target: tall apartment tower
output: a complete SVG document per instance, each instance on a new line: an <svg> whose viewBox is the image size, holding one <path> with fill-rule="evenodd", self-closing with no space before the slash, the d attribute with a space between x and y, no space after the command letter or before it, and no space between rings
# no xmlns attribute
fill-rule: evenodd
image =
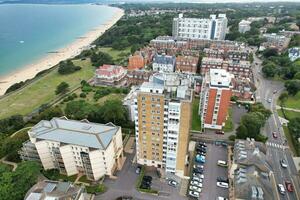
<svg viewBox="0 0 300 200"><path fill-rule="evenodd" d="M203 39L220 40L224 40L226 35L227 27L228 20L227 19L226 14L219 14L218 16L214 15L210 15L210 18L205 19L199 18L185 18L184 19L183 14L179 14L179 17L173 19L173 27L172 32L174 37L186 38L193 39Z"/></svg>
<svg viewBox="0 0 300 200"><path fill-rule="evenodd" d="M233 75L223 69L210 69L206 74L202 83L202 87L201 91L199 109L199 113L201 116L202 128L215 129L220 130L225 125L226 117L227 119L228 108L230 104L230 100L232 93L232 87L231 82Z"/></svg>
<svg viewBox="0 0 300 200"><path fill-rule="evenodd" d="M158 73L153 75L153 76L149 82L144 82L137 93L137 96L135 102L135 119L136 139L137 161L139 164L161 168L167 175L170 173L174 174L182 178L189 174L186 174L188 159L187 152L188 150L189 134L191 115L192 91L189 86L189 81L178 76L183 76L176 73L171 73L165 74Z"/></svg>

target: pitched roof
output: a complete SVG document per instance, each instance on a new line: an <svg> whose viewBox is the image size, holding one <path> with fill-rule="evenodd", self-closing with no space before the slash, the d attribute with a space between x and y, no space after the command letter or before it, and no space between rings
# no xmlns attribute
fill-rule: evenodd
<svg viewBox="0 0 300 200"><path fill-rule="evenodd" d="M95 148L100 149L106 149L115 134L116 134L120 127L116 126L111 123L107 124L100 124L80 121L64 119L60 118L54 118L50 121L44 120L41 121L32 128L29 132L30 136L35 138L60 142L82 146Z"/></svg>

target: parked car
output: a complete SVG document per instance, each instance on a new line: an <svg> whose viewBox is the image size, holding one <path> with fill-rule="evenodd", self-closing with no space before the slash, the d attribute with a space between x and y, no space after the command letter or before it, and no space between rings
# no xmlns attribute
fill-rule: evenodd
<svg viewBox="0 0 300 200"><path fill-rule="evenodd" d="M202 142L198 142L198 145L201 145L206 147L206 143Z"/></svg>
<svg viewBox="0 0 300 200"><path fill-rule="evenodd" d="M222 197L220 196L215 199L217 200L228 200L228 198Z"/></svg>
<svg viewBox="0 0 300 200"><path fill-rule="evenodd" d="M282 168L287 168L288 166L286 161L284 160L286 159L281 159L280 162Z"/></svg>
<svg viewBox="0 0 300 200"><path fill-rule="evenodd" d="M277 134L274 130L274 132L272 132L273 138L276 139L278 138Z"/></svg>
<svg viewBox="0 0 300 200"><path fill-rule="evenodd" d="M200 197L200 193L195 191L191 191L191 190L188 192L189 196L196 198L199 198Z"/></svg>
<svg viewBox="0 0 300 200"><path fill-rule="evenodd" d="M196 155L195 161L198 163L205 163L205 157L198 154L199 155Z"/></svg>
<svg viewBox="0 0 300 200"><path fill-rule="evenodd" d="M175 187L179 184L177 182L173 180L169 180L168 182L168 186L169 185L173 187Z"/></svg>
<svg viewBox="0 0 300 200"><path fill-rule="evenodd" d="M199 164L196 164L192 167L195 168L204 169L204 166Z"/></svg>
<svg viewBox="0 0 300 200"><path fill-rule="evenodd" d="M193 171L194 173L203 174L203 170L196 168L197 169L193 169Z"/></svg>
<svg viewBox="0 0 300 200"><path fill-rule="evenodd" d="M135 172L138 174L141 172L141 166L139 166L137 167Z"/></svg>
<svg viewBox="0 0 300 200"><path fill-rule="evenodd" d="M198 187L202 188L202 183L201 183L197 181L193 181L193 179L190 183L190 184L195 186Z"/></svg>
<svg viewBox="0 0 300 200"><path fill-rule="evenodd" d="M192 176L193 177L198 177L202 179L204 179L204 175L202 174L193 173Z"/></svg>
<svg viewBox="0 0 300 200"><path fill-rule="evenodd" d="M224 167L227 167L228 166L227 162L222 160L218 160L217 163L217 165Z"/></svg>
<svg viewBox="0 0 300 200"><path fill-rule="evenodd" d="M227 188L229 187L228 183L221 182L217 182L217 185L218 187Z"/></svg>
<svg viewBox="0 0 300 200"><path fill-rule="evenodd" d="M288 192L293 192L294 190L294 188L291 182L289 181L285 181L286 188Z"/></svg>
<svg viewBox="0 0 300 200"><path fill-rule="evenodd" d="M223 182L228 183L229 182L228 178L222 177L217 177L217 181L219 182Z"/></svg>
<svg viewBox="0 0 300 200"><path fill-rule="evenodd" d="M189 188L190 190L195 191L201 193L202 189L198 187L194 186L191 185Z"/></svg>
<svg viewBox="0 0 300 200"><path fill-rule="evenodd" d="M217 134L225 135L224 134L226 133L224 131L218 130L214 132Z"/></svg>
<svg viewBox="0 0 300 200"><path fill-rule="evenodd" d="M194 181L198 181L198 182L202 183L202 179L198 177L192 177L193 182Z"/></svg>
<svg viewBox="0 0 300 200"><path fill-rule="evenodd" d="M270 98L266 101L269 103L273 102L272 101L272 99Z"/></svg>
<svg viewBox="0 0 300 200"><path fill-rule="evenodd" d="M152 182L152 177L150 176L145 176L144 175L143 180L146 180Z"/></svg>
<svg viewBox="0 0 300 200"><path fill-rule="evenodd" d="M278 188L278 192L279 190L280 194L284 195L285 194L285 190L283 185L282 184L278 184L277 186Z"/></svg>

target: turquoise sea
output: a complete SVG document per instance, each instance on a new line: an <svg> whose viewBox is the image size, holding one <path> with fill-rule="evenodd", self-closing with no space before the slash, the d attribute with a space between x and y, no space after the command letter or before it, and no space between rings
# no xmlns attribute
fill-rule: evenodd
<svg viewBox="0 0 300 200"><path fill-rule="evenodd" d="M116 13L116 8L104 6L90 5L38 5L30 4L12 5L8 4L6 5L0 5L0 77L10 73L45 56L49 52L54 51L71 43L78 37L83 35L92 29L105 23Z"/></svg>

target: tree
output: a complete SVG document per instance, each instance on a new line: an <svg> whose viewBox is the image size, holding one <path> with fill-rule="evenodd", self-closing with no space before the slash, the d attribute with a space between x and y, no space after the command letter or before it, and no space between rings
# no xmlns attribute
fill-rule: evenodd
<svg viewBox="0 0 300 200"><path fill-rule="evenodd" d="M236 134L237 138L242 139L246 139L248 135L248 132L246 127L242 124L236 129Z"/></svg>
<svg viewBox="0 0 300 200"><path fill-rule="evenodd" d="M292 95L296 95L299 90L300 92L300 80L288 80L290 81L286 81L285 84L284 84L288 92L288 94Z"/></svg>
<svg viewBox="0 0 300 200"><path fill-rule="evenodd" d="M103 105L101 110L102 116L105 122L112 122L115 124L120 123L126 120L127 114L125 109L122 104L122 101L117 99L113 99L115 100L109 100L105 101L104 105Z"/></svg>
<svg viewBox="0 0 300 200"><path fill-rule="evenodd" d="M266 58L268 58L272 56L278 56L278 52L277 49L273 48L269 48L265 50L264 49L263 56Z"/></svg>
<svg viewBox="0 0 300 200"><path fill-rule="evenodd" d="M288 124L288 126L289 130L295 141L297 141L297 140L300 136L300 118L298 117L294 118L290 119L290 120Z"/></svg>
<svg viewBox="0 0 300 200"><path fill-rule="evenodd" d="M19 164L15 172L7 171L3 172L5 173L0 173L0 195L1 199L10 200L19 200L24 199L24 197L26 193L36 182L40 173L40 166L38 163L31 161L27 161Z"/></svg>
<svg viewBox="0 0 300 200"><path fill-rule="evenodd" d="M65 94L69 89L69 84L65 82L61 82L57 87L55 92L57 95L60 94Z"/></svg>
<svg viewBox="0 0 300 200"><path fill-rule="evenodd" d="M51 107L41 112L37 117L36 121L45 120L50 120L54 117L59 117L63 116L63 112L60 107L56 106L55 107Z"/></svg>
<svg viewBox="0 0 300 200"><path fill-rule="evenodd" d="M283 93L281 93L279 97L280 105L283 106L285 102L288 98L288 94L285 90Z"/></svg>
<svg viewBox="0 0 300 200"><path fill-rule="evenodd" d="M70 74L81 69L81 67L79 66L75 66L73 62L70 60L66 60L68 61L64 61L60 62L58 70L58 73L63 75L68 74Z"/></svg>
<svg viewBox="0 0 300 200"><path fill-rule="evenodd" d="M102 52L97 52L99 53L93 52L91 57L91 61L93 65L93 66L97 67L101 66L105 64L113 64L113 59L109 54Z"/></svg>
<svg viewBox="0 0 300 200"><path fill-rule="evenodd" d="M65 113L69 118L79 120L88 118L88 115L94 110L96 106L94 106L88 103L83 100L78 100L80 101L74 101L70 102L66 105L65 112Z"/></svg>
<svg viewBox="0 0 300 200"><path fill-rule="evenodd" d="M13 133L18 130L24 127L25 125L25 123L22 115L13 115L13 116L6 118L0 120L0 133L9 134Z"/></svg>
<svg viewBox="0 0 300 200"><path fill-rule="evenodd" d="M263 66L262 71L266 77L274 77L276 75L277 71L277 66L273 63L267 63L267 64Z"/></svg>

